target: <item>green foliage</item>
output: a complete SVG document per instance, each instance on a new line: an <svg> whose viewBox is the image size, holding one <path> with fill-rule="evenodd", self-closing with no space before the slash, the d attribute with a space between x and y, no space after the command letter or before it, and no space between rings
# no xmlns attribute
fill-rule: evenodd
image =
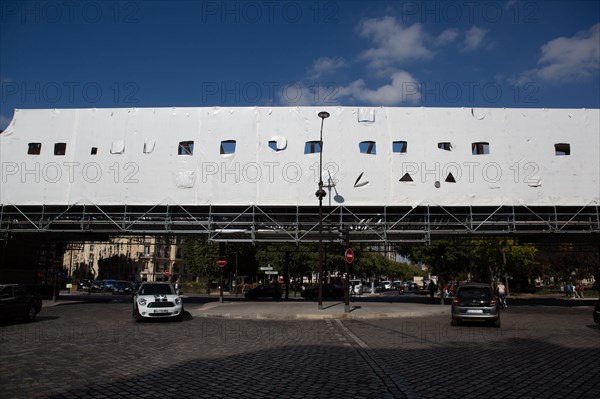
<svg viewBox="0 0 600 399"><path fill-rule="evenodd" d="M256 261L258 266L265 266L269 265L282 274L285 274L286 268L286 252L289 260L289 275L295 277L306 276L318 270L318 245L311 243L303 243L297 246L293 244L262 244L258 246L256 253Z"/></svg>
<svg viewBox="0 0 600 399"><path fill-rule="evenodd" d="M220 272L215 264L219 254L219 245L208 242L205 236L187 237L184 242L184 255L185 261L192 275L199 277L204 277L208 279L218 277Z"/></svg>
<svg viewBox="0 0 600 399"><path fill-rule="evenodd" d="M539 263L543 267L544 275L549 277L553 277L558 281L567 281L578 280L592 276L594 277L596 287L600 288L600 248L583 244L562 243L553 245L549 247L545 247L537 253L537 259Z"/></svg>
<svg viewBox="0 0 600 399"><path fill-rule="evenodd" d="M492 274L496 276L507 274L511 276L516 280L525 281L532 277L536 277L542 274L543 270L536 258L537 247L532 244L521 244L514 238L491 238L489 239L475 239L471 240L472 255L474 260L481 267L488 267Z"/></svg>
<svg viewBox="0 0 600 399"><path fill-rule="evenodd" d="M469 259L469 248L467 240L455 239L447 239L445 240L435 240L428 244L421 244L421 243L402 246L399 252L415 263L422 263L428 266L430 273L446 279L463 279L471 270Z"/></svg>

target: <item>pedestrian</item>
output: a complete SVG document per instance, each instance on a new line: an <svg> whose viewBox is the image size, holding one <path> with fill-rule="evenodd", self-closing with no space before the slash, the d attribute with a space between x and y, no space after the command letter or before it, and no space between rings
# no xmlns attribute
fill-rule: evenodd
<svg viewBox="0 0 600 399"><path fill-rule="evenodd" d="M584 285L582 284L580 284L579 289L579 297L583 299L584 297Z"/></svg>
<svg viewBox="0 0 600 399"><path fill-rule="evenodd" d="M502 302L504 307L507 307L506 298L506 288L504 284L500 281L498 284L497 289L498 297L501 302Z"/></svg>
<svg viewBox="0 0 600 399"><path fill-rule="evenodd" d="M434 295L436 290L436 286L433 281L434 280L431 280L428 287L430 298L430 303L433 303L434 299Z"/></svg>
<svg viewBox="0 0 600 399"><path fill-rule="evenodd" d="M566 297L571 298L572 298L573 292L573 288L571 284L572 283L567 282L566 287Z"/></svg>

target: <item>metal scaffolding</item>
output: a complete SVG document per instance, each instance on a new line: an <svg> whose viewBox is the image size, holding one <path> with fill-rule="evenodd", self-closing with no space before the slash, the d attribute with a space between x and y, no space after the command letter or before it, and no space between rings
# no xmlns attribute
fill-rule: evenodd
<svg viewBox="0 0 600 399"><path fill-rule="evenodd" d="M2 205L0 209L0 233L3 237L24 233L67 234L84 238L90 235L185 235L200 234L215 242L317 242L319 238L319 218L318 207L296 206L191 206L177 205L143 206L118 206L110 205L30 206ZM379 206L323 206L323 240L331 242L342 242L345 227L349 228L352 242L373 243L429 242L433 238L466 235L523 235L600 234L600 205L595 204L584 206L505 206L491 207L451 206Z"/></svg>

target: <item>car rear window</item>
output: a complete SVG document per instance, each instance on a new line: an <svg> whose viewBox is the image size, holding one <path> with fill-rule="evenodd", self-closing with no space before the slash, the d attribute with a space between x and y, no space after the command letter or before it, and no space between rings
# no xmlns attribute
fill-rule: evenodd
<svg viewBox="0 0 600 399"><path fill-rule="evenodd" d="M458 293L458 297L461 299L472 298L483 299L487 300L491 299L491 294L490 290L486 288L472 287L464 287L459 289Z"/></svg>

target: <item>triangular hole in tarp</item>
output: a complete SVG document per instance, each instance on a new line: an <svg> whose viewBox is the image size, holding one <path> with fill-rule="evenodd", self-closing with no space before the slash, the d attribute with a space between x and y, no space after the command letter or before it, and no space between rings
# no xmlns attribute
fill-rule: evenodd
<svg viewBox="0 0 600 399"><path fill-rule="evenodd" d="M402 182L413 182L413 180L409 173L405 173L399 181Z"/></svg>
<svg viewBox="0 0 600 399"><path fill-rule="evenodd" d="M449 173L446 179L445 178L445 182L452 183L456 183L456 181L453 175L451 174L453 173Z"/></svg>

